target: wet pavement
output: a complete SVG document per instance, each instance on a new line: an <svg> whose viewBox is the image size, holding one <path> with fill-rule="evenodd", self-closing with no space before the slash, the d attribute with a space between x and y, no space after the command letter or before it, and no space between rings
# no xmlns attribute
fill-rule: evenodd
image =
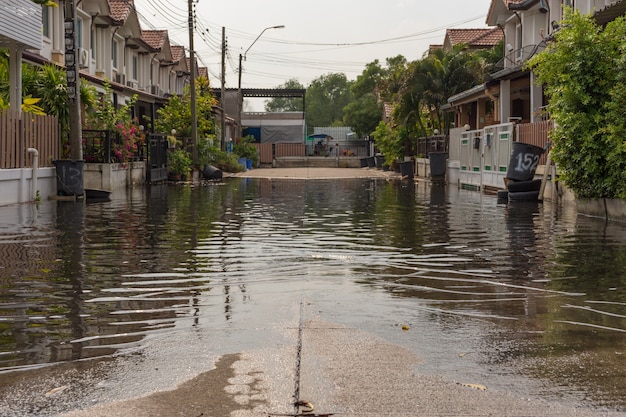
<svg viewBox="0 0 626 417"><path fill-rule="evenodd" d="M104 205L0 208L0 250L4 251L2 299L0 369L0 415L127 416L273 416L296 414L350 416L624 416L625 351L624 276L626 268L624 228L577 218L575 213L546 206L504 207L495 204L495 198L461 190L446 190L400 180L392 173L365 169L253 170L224 184L144 190L135 190Z"/></svg>

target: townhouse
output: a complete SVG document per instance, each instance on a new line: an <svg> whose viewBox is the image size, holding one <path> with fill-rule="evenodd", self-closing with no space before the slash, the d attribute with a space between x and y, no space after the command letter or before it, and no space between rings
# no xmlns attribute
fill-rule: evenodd
<svg viewBox="0 0 626 417"><path fill-rule="evenodd" d="M551 122L545 110L547 102L541 86L537 84L533 72L525 69L524 65L530 58L544 50L562 20L564 7L574 7L584 14L592 14L598 23L604 24L626 13L626 0L492 0L487 14L486 23L502 32L504 41L504 55L493 72L484 83L448 98L447 110L454 113L454 124L450 130L450 157L448 165L453 182L458 182L460 186L482 189L489 188L502 188L511 152L512 141L520 141L542 147L546 146ZM544 154L539 163L544 164L547 160Z"/></svg>
<svg viewBox="0 0 626 417"><path fill-rule="evenodd" d="M76 66L82 82L95 87L96 91L103 93L105 83L110 83L113 103L120 106L129 102L133 96L137 96L133 115L148 133L153 128L157 110L172 95L182 94L191 77L190 62L184 46L171 43L167 30L146 30L141 27L138 13L132 0L81 0L75 2L75 30ZM26 120L19 113L21 101L21 62L37 65L50 63L66 67L66 48L65 1L54 0L58 7L39 6L30 0L5 0L0 6L0 46L10 51L10 111L5 111L2 116L13 129L3 131L0 140L0 185L4 191L0 199L0 205L32 200L36 191L43 199L55 193L53 160L59 158L59 138L54 126L38 137L26 137L28 129L42 132L39 127L32 129L25 127ZM35 167L33 157L25 152L28 148L40 153ZM207 76L207 69L196 67L196 74ZM48 121L41 122L50 125Z"/></svg>

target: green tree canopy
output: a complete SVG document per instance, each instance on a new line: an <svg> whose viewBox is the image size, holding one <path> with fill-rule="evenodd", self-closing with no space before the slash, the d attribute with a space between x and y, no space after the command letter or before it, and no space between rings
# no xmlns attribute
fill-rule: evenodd
<svg viewBox="0 0 626 417"><path fill-rule="evenodd" d="M351 82L347 80L346 75L341 73L331 73L319 77L311 82L307 89L306 95L307 109L307 126L310 132L314 126L343 126L343 108L350 103L352 98L350 91Z"/></svg>
<svg viewBox="0 0 626 417"><path fill-rule="evenodd" d="M398 63L388 79L387 95L392 101L395 107L393 115L393 126L401 132L392 136L404 142L405 155L411 155L411 144L417 137L426 136L433 133L435 129L443 131L444 123L442 108L447 102L449 97L466 90L482 82L488 68L485 56L468 50L465 45L457 45L451 50L436 49L420 60L409 63L405 68Z"/></svg>
<svg viewBox="0 0 626 417"><path fill-rule="evenodd" d="M191 137L191 91L188 85L184 91L182 96L175 95L170 97L165 105L157 110L157 117L155 121L155 131L169 134L174 128L178 135L185 137ZM210 88L208 79L205 77L198 77L195 84L196 88L196 113L198 125L198 138L204 138L209 137L215 134L215 122L212 110L212 106L216 105L217 101L213 95Z"/></svg>
<svg viewBox="0 0 626 417"><path fill-rule="evenodd" d="M265 101L265 111L270 112L303 112L303 100L299 98L294 98L276 97ZM278 89L304 89L304 86L296 79L292 79L276 87Z"/></svg>
<svg viewBox="0 0 626 417"><path fill-rule="evenodd" d="M623 16L607 24L605 29L595 23L591 15L583 15L568 8L559 30L555 32L555 41L549 44L547 48L528 62L527 67L533 70L549 99L548 111L555 125L551 138L553 143L552 156L559 166L562 178L578 197L595 198L626 198L626 150L624 140L626 129L626 62L624 56L626 49L626 24Z"/></svg>

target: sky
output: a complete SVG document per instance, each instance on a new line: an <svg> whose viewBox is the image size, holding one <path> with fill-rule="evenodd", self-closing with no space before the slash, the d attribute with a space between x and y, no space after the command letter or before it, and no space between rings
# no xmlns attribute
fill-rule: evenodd
<svg viewBox="0 0 626 417"><path fill-rule="evenodd" d="M442 44L447 28L484 28L491 0L319 0L315 1L257 0L236 0L217 2L209 0L193 0L196 18L194 37L194 47L199 66L208 67L210 84L217 89L221 84L221 62L222 28L225 28L227 49L226 60L226 88L238 88L239 56L245 54L242 69L242 88L275 88L294 78L306 88L314 79L332 73L344 73L350 81L362 73L367 64L377 59L383 67L387 58L403 55L408 61L419 60L432 44ZM188 0L134 0L143 29L167 29L171 42L189 47L188 16ZM265 29L284 24L282 29Z"/></svg>

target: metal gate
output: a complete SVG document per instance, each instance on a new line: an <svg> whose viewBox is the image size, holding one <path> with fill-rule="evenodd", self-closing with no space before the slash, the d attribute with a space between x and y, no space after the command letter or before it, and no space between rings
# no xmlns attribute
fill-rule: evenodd
<svg viewBox="0 0 626 417"><path fill-rule="evenodd" d="M159 134L149 134L148 139L148 157L146 174L147 178L146 179L147 183L153 183L167 180L168 175L167 156L168 144L167 135Z"/></svg>

